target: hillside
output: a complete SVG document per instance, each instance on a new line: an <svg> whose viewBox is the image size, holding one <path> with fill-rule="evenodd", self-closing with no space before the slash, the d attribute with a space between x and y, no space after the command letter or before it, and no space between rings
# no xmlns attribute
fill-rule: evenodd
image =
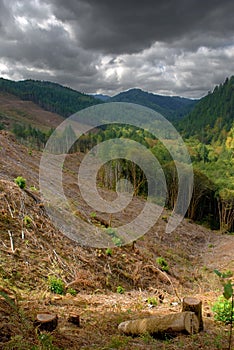
<svg viewBox="0 0 234 350"><path fill-rule="evenodd" d="M73 114L80 110L96 104L101 103L101 101L93 97L74 90L70 88L59 85L60 84L44 81L27 80L19 81L13 81L0 78L0 92L6 92L15 95L23 100L31 101L37 104L44 109L58 114L64 117L68 117Z"/></svg>
<svg viewBox="0 0 234 350"><path fill-rule="evenodd" d="M226 79L224 83L215 87L214 91L210 93L199 101L189 115L182 120L179 124L179 130L183 133L185 137L195 136L202 142L208 144L219 141L220 145L226 139L228 131L231 129L234 121L234 76Z"/></svg>
<svg viewBox="0 0 234 350"><path fill-rule="evenodd" d="M178 349L215 349L225 344L225 329L214 323L210 305L219 293L220 286L213 272L213 268L234 269L232 257L234 241L232 236L220 235L186 220L170 235L165 235L165 225L170 212L166 211L153 228L133 245L111 249L111 253L103 249L85 248L71 241L59 232L50 221L41 202L38 187L38 172L41 153L37 151L28 152L27 148L19 144L11 134L1 130L0 135L0 222L1 244L0 290L19 302L16 307L0 296L0 348L4 349L8 340L22 345L14 348L32 349L32 345L38 345L32 321L38 311L47 311L57 313L59 317L59 326L53 333L54 344L61 349L110 349L115 348L127 350L145 348L152 349L164 347L169 350ZM126 337L118 333L117 326L123 320L159 313L177 312L180 308L179 298L191 294L203 300L204 319L206 331L191 337L183 335L166 342L149 337ZM80 220L86 220L91 225L98 225L101 219L108 221L108 216L102 213L92 216L91 208L83 201L75 185L77 166L83 157L81 153L67 155L64 173L65 193L75 197L78 205ZM73 295L69 294L59 296L50 292L48 286L48 276L59 278L77 294ZM135 198L131 203L127 213L127 219L132 220L145 203L139 198ZM81 329L68 323L67 316L72 312L79 313L81 320ZM165 273L155 259L161 256L168 262L169 271ZM18 176L22 176L27 180L25 189L20 189L13 181ZM100 188L101 195L109 200L113 197L113 192ZM126 215L119 215L113 219L113 225L126 221ZM125 294L116 293L118 285L125 289ZM157 301L153 308L148 301L150 297ZM10 243L10 234L13 238L13 247Z"/></svg>
<svg viewBox="0 0 234 350"><path fill-rule="evenodd" d="M23 124L29 124L36 128L46 131L52 128L56 128L64 119L58 114L47 111L40 107L36 104L30 101L25 101L14 95L4 92L0 92L0 123L4 129L5 128L9 130L13 128L14 124L18 123Z"/></svg>
<svg viewBox="0 0 234 350"><path fill-rule="evenodd" d="M10 94L6 92L0 92L0 129L7 130L13 132L19 141L30 148L43 149L47 140L51 133L57 126L61 124L64 118L58 114L46 110L31 101L26 101L21 99L15 95Z"/></svg>
<svg viewBox="0 0 234 350"><path fill-rule="evenodd" d="M108 101L115 102L127 102L139 104L152 109L160 113L164 116L170 121L174 121L178 120L182 118L196 105L197 101L189 99L176 96L171 97L169 96L164 96L146 92L139 89L131 89L127 91L122 92L115 96L109 99Z"/></svg>

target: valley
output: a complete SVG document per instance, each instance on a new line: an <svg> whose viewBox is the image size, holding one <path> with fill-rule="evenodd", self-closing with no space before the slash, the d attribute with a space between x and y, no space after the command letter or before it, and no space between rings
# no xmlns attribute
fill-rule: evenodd
<svg viewBox="0 0 234 350"><path fill-rule="evenodd" d="M233 220L219 222L220 202L216 201L217 190L229 189L225 208L233 212L233 178L231 172L233 168L232 123L222 140L204 143L190 135L186 142L193 158L196 190L190 210L176 230L170 233L164 232L174 204L171 195L163 212L153 227L139 239L127 245L108 248L91 248L73 241L59 231L47 215L40 193L39 170L43 146L53 129L59 125L65 116L44 109L34 102L20 99L17 95L4 91L0 91L0 111L2 127L0 136L0 349L63 349L98 350L117 349L127 350L136 349L218 349L227 347L228 325L215 322L212 307L218 296L222 294L222 286L213 269L234 271L233 248ZM169 181L172 167L167 150L147 133L134 130L125 126L121 130L118 126L97 131L93 136L85 135L67 156L63 167L64 189L66 196L71 200L76 217L85 231L79 233L83 235L89 230L105 225L115 227L135 218L145 205L145 189L142 175L139 170L121 162L122 167L131 180L137 173L143 186L135 185L140 190L124 212L119 212L110 219L110 214L95 211L83 199L77 185L77 169L89 146L117 135L123 137L130 133L138 142L144 142L161 161ZM194 296L203 301L204 331L190 336L182 334L174 338L160 339L146 334L133 338L119 333L118 326L120 322L136 318L181 311L181 299L186 296ZM33 322L38 312L50 312L58 315L58 327L52 333L36 334ZM109 201L115 198L114 183L110 181L104 182L106 176L104 171L99 177L99 191L102 197ZM35 130L39 130L46 136L39 145L34 143L37 137L25 132L20 136L12 133L15 124L25 125L24 132L30 124ZM67 321L70 314L78 314L80 318L80 328ZM19 176L26 180L26 187L20 188L14 180ZM217 180L211 173L219 164L221 176ZM59 280L62 284L62 294L55 293ZM207 148L208 153L205 161L202 146ZM113 175L107 165L105 171ZM53 277L56 282L51 290ZM224 171L226 177L221 182ZM229 168L224 168L228 161Z"/></svg>

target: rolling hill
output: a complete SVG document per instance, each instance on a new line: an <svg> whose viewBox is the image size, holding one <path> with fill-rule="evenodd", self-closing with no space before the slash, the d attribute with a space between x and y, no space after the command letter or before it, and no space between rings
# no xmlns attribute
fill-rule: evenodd
<svg viewBox="0 0 234 350"><path fill-rule="evenodd" d="M122 92L106 101L117 102L127 102L139 104L152 109L161 114L169 120L174 122L184 117L196 104L198 100L193 100L176 96L170 97L172 96L164 96L146 92L139 89L131 89L127 91Z"/></svg>

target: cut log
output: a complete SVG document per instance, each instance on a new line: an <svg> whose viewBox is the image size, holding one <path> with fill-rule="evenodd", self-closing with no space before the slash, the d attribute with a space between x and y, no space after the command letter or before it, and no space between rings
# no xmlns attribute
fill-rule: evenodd
<svg viewBox="0 0 234 350"><path fill-rule="evenodd" d="M186 311L190 311L195 313L198 318L199 322L199 331L202 331L204 327L203 328L202 310L202 301L196 298L190 297L186 297L183 299L182 308L182 312Z"/></svg>
<svg viewBox="0 0 234 350"><path fill-rule="evenodd" d="M76 326L80 327L80 318L78 314L72 313L68 316L68 322L75 324Z"/></svg>
<svg viewBox="0 0 234 350"><path fill-rule="evenodd" d="M58 322L58 317L56 314L44 313L40 313L42 314L37 314L35 323L35 327L36 325L40 331L46 331L50 332L57 328Z"/></svg>
<svg viewBox="0 0 234 350"><path fill-rule="evenodd" d="M137 335L146 333L153 334L170 334L184 332L191 334L197 333L199 329L199 322L197 317L194 312L184 312L176 313L165 315L156 315L152 317L127 321L120 324L118 328L122 333L129 335Z"/></svg>

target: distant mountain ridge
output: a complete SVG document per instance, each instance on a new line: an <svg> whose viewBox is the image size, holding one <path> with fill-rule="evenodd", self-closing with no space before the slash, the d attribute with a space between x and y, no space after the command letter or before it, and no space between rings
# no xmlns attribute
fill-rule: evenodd
<svg viewBox="0 0 234 350"><path fill-rule="evenodd" d="M189 112L198 101L176 96L163 96L150 93L135 88L127 91L122 92L112 97L100 94L92 95L85 94L59 84L47 81L31 80L14 81L0 78L0 92L6 92L14 95L23 100L31 101L37 104L45 110L56 113L66 118L80 110L88 107L102 103L115 102L126 102L139 104L152 109L158 112L171 121L175 121L181 119Z"/></svg>
<svg viewBox="0 0 234 350"><path fill-rule="evenodd" d="M198 101L190 99L177 96L167 96L159 95L147 92L137 88L122 92L110 98L107 102L127 102L139 104L152 109L160 113L170 121L174 121L178 120L182 118L191 111Z"/></svg>
<svg viewBox="0 0 234 350"><path fill-rule="evenodd" d="M102 101L108 101L111 97L112 96L101 94L93 94L95 95L90 95L97 99L101 100Z"/></svg>
<svg viewBox="0 0 234 350"><path fill-rule="evenodd" d="M185 138L192 136L196 137L202 142L208 143L219 140L223 142L234 123L234 75L223 83L215 87L214 91L206 96L199 100L193 100L177 96L164 96L146 92L137 88L122 92L112 97L105 95L88 95L58 84L47 81L27 80L17 82L0 78L0 93L8 93L16 96L23 101L31 101L38 105L45 110L55 113L66 118L80 110L97 104L113 102L126 102L139 104L152 109L160 113L175 125Z"/></svg>

